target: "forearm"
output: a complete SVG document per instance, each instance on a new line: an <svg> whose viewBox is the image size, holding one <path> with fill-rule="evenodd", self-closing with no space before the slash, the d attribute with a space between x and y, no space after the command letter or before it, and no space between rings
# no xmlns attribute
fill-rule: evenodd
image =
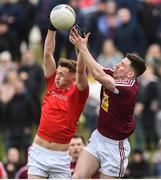
<svg viewBox="0 0 161 180"><path fill-rule="evenodd" d="M49 77L54 71L55 73L56 67L56 65L55 60L53 56L53 54L55 50L55 43L56 45L55 41L56 31L54 31L48 30L47 35L45 40L44 51L44 62L43 60L44 68L44 73L46 77Z"/></svg>
<svg viewBox="0 0 161 180"><path fill-rule="evenodd" d="M86 64L89 70L94 78L95 79L103 85L104 87L113 92L115 91L115 82L113 78L113 77L110 76L103 71L103 67L95 61L95 60L92 56L87 47L84 47L79 49L80 51L80 55L81 53L82 58Z"/></svg>
<svg viewBox="0 0 161 180"><path fill-rule="evenodd" d="M86 71L86 65L85 60L84 62L82 58L83 58L81 54L80 54L78 49L76 49L77 59L76 75L76 81L77 87L81 90L83 90L87 87L88 83Z"/></svg>
<svg viewBox="0 0 161 180"><path fill-rule="evenodd" d="M55 41L56 31L54 31L48 30L47 35L45 40L44 51L44 56L46 56L53 55L53 54L55 50L55 46L56 42Z"/></svg>
<svg viewBox="0 0 161 180"><path fill-rule="evenodd" d="M84 48L79 49L82 60L83 62L84 60L84 64L86 64L93 77L96 78L99 76L104 74L104 72L102 66L98 64L92 56L88 49L89 48L84 47Z"/></svg>
<svg viewBox="0 0 161 180"><path fill-rule="evenodd" d="M86 63L83 59L82 55L79 53L78 52L77 59L77 68L76 69L78 73L82 73L86 71Z"/></svg>

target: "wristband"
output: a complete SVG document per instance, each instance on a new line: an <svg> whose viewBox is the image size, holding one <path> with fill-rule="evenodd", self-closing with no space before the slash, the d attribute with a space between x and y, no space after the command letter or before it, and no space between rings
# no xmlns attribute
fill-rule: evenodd
<svg viewBox="0 0 161 180"><path fill-rule="evenodd" d="M57 29L50 23L52 22L49 22L48 29L52 31L57 31Z"/></svg>
<svg viewBox="0 0 161 180"><path fill-rule="evenodd" d="M116 87L115 90L112 92L115 94L119 94L119 91Z"/></svg>

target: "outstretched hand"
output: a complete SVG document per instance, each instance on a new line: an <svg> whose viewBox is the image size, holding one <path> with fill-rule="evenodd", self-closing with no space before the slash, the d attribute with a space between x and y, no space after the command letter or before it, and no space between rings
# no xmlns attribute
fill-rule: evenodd
<svg viewBox="0 0 161 180"><path fill-rule="evenodd" d="M75 26L71 29L71 30L69 38L70 42L79 50L83 49L87 47L87 44L90 33L87 33L84 38L81 37L78 32Z"/></svg>

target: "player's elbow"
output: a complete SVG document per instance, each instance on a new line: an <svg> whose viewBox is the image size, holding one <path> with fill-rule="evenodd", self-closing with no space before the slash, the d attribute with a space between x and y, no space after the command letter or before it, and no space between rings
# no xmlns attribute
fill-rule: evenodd
<svg viewBox="0 0 161 180"><path fill-rule="evenodd" d="M103 78L103 74L102 74L98 72L94 72L96 73L92 73L94 79L98 81L99 83Z"/></svg>
<svg viewBox="0 0 161 180"><path fill-rule="evenodd" d="M115 90L115 81L112 77L108 75L101 74L94 77L94 78L107 89L112 92Z"/></svg>

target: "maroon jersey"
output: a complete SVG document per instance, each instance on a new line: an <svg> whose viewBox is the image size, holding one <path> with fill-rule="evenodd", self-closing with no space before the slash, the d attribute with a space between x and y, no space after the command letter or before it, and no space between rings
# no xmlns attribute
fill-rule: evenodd
<svg viewBox="0 0 161 180"><path fill-rule="evenodd" d="M115 94L109 91L102 86L101 90L100 99L101 99L100 103L100 107L98 125L98 131L103 135L114 140L122 140L128 137L134 132L135 126L135 121L133 115L135 104L138 87L138 84L136 79L132 79L134 80L117 80L115 81L116 85L116 87L119 91L119 94ZM113 76L113 71L110 69L105 69L106 74Z"/></svg>

